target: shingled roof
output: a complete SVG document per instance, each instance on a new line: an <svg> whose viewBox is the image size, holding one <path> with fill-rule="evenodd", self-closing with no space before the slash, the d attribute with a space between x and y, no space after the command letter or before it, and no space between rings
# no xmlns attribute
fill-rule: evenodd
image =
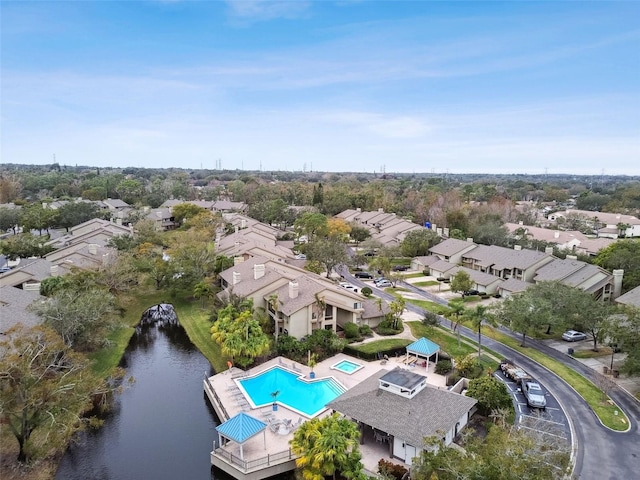
<svg viewBox="0 0 640 480"><path fill-rule="evenodd" d="M471 410L477 402L475 399L445 390L441 390L428 386L410 399L379 388L379 379L389 371L381 370L346 392L326 406L330 408L382 431L386 432L415 446L423 445L424 438L448 431L453 428L463 415Z"/></svg>

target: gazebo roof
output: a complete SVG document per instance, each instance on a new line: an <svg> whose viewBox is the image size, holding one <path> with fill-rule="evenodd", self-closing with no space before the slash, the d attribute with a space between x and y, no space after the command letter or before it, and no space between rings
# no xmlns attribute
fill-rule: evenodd
<svg viewBox="0 0 640 480"><path fill-rule="evenodd" d="M216 427L216 430L223 436L238 443L242 444L250 438L264 430L267 425L263 422L243 412L231 418L222 424Z"/></svg>
<svg viewBox="0 0 640 480"><path fill-rule="evenodd" d="M425 357L429 357L440 350L439 346L433 342L423 337L416 341L406 347L407 352L411 353Z"/></svg>

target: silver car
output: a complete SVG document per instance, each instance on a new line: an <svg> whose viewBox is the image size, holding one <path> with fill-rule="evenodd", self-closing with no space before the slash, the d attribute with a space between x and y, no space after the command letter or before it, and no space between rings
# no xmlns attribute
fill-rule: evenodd
<svg viewBox="0 0 640 480"><path fill-rule="evenodd" d="M585 340L587 338L586 334L578 331L573 330L569 330L562 334L562 339L568 342L572 342Z"/></svg>

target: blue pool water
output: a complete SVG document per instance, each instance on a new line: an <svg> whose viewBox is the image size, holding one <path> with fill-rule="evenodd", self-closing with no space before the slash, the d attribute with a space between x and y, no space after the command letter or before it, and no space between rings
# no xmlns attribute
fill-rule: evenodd
<svg viewBox="0 0 640 480"><path fill-rule="evenodd" d="M238 381L256 407L271 405L273 401L272 392L279 391L277 402L302 413L307 416L312 417L324 409L325 405L346 391L338 382L331 378L307 382L299 378L299 374L293 373L278 367L274 367L254 377Z"/></svg>
<svg viewBox="0 0 640 480"><path fill-rule="evenodd" d="M342 361L332 366L331 368L350 374L362 368L362 365L348 360L342 360Z"/></svg>

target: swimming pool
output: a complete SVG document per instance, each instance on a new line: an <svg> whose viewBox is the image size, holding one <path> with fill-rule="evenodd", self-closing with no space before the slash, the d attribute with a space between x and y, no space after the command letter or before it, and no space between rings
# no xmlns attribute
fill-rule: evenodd
<svg viewBox="0 0 640 480"><path fill-rule="evenodd" d="M327 404L347 390L339 382L332 378L327 378L311 381L303 380L299 374L275 366L261 373L256 376L240 380L238 383L255 407L271 405L273 401L272 392L279 391L277 402L308 417L313 417L322 411Z"/></svg>
<svg viewBox="0 0 640 480"><path fill-rule="evenodd" d="M347 360L342 360L329 368L340 371L348 374L352 374L361 369L365 367L361 364Z"/></svg>

